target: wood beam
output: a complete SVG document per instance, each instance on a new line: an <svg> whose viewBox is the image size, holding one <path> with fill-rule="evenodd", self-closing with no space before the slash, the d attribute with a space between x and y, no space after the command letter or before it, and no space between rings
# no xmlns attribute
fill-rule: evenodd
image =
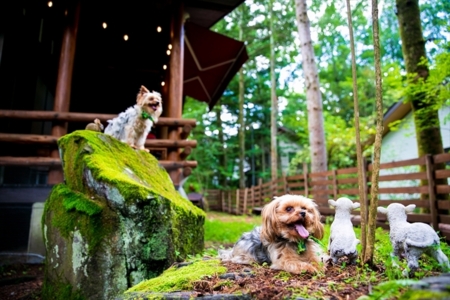
<svg viewBox="0 0 450 300"><path fill-rule="evenodd" d="M47 135L27 134L14 134L0 133L0 142L4 142L24 144L33 144L56 145L59 137ZM166 148L170 147L178 149L179 148L189 148L197 146L197 140L186 140L152 139L148 139L145 143L145 147Z"/></svg>
<svg viewBox="0 0 450 300"><path fill-rule="evenodd" d="M69 111L74 60L75 60L75 56L76 42L79 25L80 13L80 0L69 1L66 18L67 22L63 34L60 56L57 81L55 94L54 111L61 112L65 112ZM55 168L50 170L48 178L48 184L54 184L62 182L64 178L60 168ZM67 122L60 122L53 124L52 135L56 137L60 137L67 133ZM50 153L53 158L59 157L59 152L57 148Z"/></svg>
<svg viewBox="0 0 450 300"><path fill-rule="evenodd" d="M73 112L42 111L9 110L0 110L0 118L23 119L32 120L55 121L62 121L79 122L90 123L96 118L97 118L104 123L108 120L114 119L118 115L114 114L81 113ZM190 126L191 128L196 126L196 119L188 119L165 117L160 117L157 124L154 126L160 126L183 127L185 131Z"/></svg>
<svg viewBox="0 0 450 300"><path fill-rule="evenodd" d="M172 52L170 57L168 94L169 98L166 104L166 116L174 118L182 118L183 95L184 55L184 1L176 0L173 3L173 13L171 21L171 36ZM181 169L174 169L169 172L169 174L175 186L179 186L181 179ZM168 151L168 160L177 162L180 161L179 148L170 148ZM168 128L168 139L173 140L178 140L180 137L180 128Z"/></svg>
<svg viewBox="0 0 450 300"><path fill-rule="evenodd" d="M55 166L59 168L61 167L61 162L60 158L46 157L20 157L4 156L0 156L0 165L5 166ZM182 168L193 168L197 167L197 161L181 161L175 162L166 160L162 160L157 163L168 170Z"/></svg>

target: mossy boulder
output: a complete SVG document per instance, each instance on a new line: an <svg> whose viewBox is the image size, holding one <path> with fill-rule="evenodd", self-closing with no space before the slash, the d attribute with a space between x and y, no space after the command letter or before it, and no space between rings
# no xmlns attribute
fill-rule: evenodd
<svg viewBox="0 0 450 300"><path fill-rule="evenodd" d="M128 300L135 299L164 299L168 298L172 299L175 297L167 297L181 291L185 291L187 294L194 289L194 283L205 277L210 276L223 274L227 272L227 268L222 265L220 260L216 259L211 259L209 260L203 260L175 265L165 271L158 277L147 280L140 283L129 289L120 297L118 299Z"/></svg>
<svg viewBox="0 0 450 300"><path fill-rule="evenodd" d="M42 222L46 254L46 268L43 291L43 299L110 299L142 281L159 275L176 261L203 251L205 213L190 202L179 195L166 171L153 156L144 151L138 151L108 135L92 131L80 130L59 138L58 144L63 165L65 182L55 186L46 202Z"/></svg>

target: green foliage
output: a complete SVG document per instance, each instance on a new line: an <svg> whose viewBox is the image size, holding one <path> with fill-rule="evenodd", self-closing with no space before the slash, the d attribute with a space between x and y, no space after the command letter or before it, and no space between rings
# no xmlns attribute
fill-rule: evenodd
<svg viewBox="0 0 450 300"><path fill-rule="evenodd" d="M238 105L238 77L234 77L213 111L209 112L205 104L188 98L184 107L184 117L196 119L199 123L190 137L200 142L190 157L199 164L187 181L185 188L191 187L198 191L214 188L238 188L237 168L239 161L239 151L237 133L239 128L237 121L239 113L243 113L245 125L245 159L249 167L246 184L251 187L260 178L266 181L270 176L270 83L269 60L270 55L269 38L269 0L246 1L237 9L213 26L213 30L239 40L240 21L248 25L243 28L241 39L246 42L249 59L244 65L245 95L244 111L240 111ZM322 94L329 169L356 166L352 76L345 2L313 0L308 6L308 13L311 23L312 35ZM277 140L297 144L301 149L293 159L289 156L292 173L301 163L310 161L306 99L302 71L294 2L290 0L278 0L273 3L273 14L276 64L275 68L279 106L278 125L294 133L295 139L278 133ZM359 108L364 156L370 158L372 150L369 141L374 131L375 89L374 59L371 20L368 14L370 2L351 2L356 50ZM430 65L430 77L420 91L427 90L429 95L439 95L438 105L449 104L448 46L450 5L445 1L421 0L422 21ZM380 18L383 88L383 105L386 110L399 101L404 100L406 83L395 2L387 1L380 4ZM288 150L279 145L278 158Z"/></svg>
<svg viewBox="0 0 450 300"><path fill-rule="evenodd" d="M417 74L408 74L408 84L405 90L405 95L412 96L421 95L423 102L429 105L429 109L437 111L444 105L450 105L450 53L449 51L437 54L433 62L423 59L421 63L422 66L426 66L429 70L429 76L425 79L421 77L418 78ZM450 43L442 47L450 50ZM428 120L424 120L423 124L427 124ZM430 126L435 126L435 124L428 124Z"/></svg>

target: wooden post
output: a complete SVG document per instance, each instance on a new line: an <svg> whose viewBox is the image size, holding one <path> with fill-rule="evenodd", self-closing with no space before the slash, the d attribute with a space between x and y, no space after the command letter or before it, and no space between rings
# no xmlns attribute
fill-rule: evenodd
<svg viewBox="0 0 450 300"><path fill-rule="evenodd" d="M307 163L303 163L303 167L304 183L304 196L307 197L308 197L309 193L308 184L308 167Z"/></svg>
<svg viewBox="0 0 450 300"><path fill-rule="evenodd" d="M248 192L248 188L245 188L244 191L243 209L242 214L247 214L247 200Z"/></svg>
<svg viewBox="0 0 450 300"><path fill-rule="evenodd" d="M183 1L173 1L173 12L170 31L171 37L172 51L170 55L168 92L168 100L165 104L166 117L182 118L183 99L184 49L184 6ZM181 131L179 127L169 127L168 132L168 139L173 140L179 140ZM180 169L171 170L169 174L175 186L179 185L182 178ZM168 148L168 160L176 161L180 160L179 149L177 148Z"/></svg>
<svg viewBox="0 0 450 300"><path fill-rule="evenodd" d="M232 213L232 204L231 195L231 191L228 191L228 206L227 211L228 213Z"/></svg>
<svg viewBox="0 0 450 300"><path fill-rule="evenodd" d="M221 207L221 211L224 212L225 212L225 191L220 191Z"/></svg>
<svg viewBox="0 0 450 300"><path fill-rule="evenodd" d="M333 170L333 190L334 200L337 200L338 193L337 178L337 170Z"/></svg>
<svg viewBox="0 0 450 300"><path fill-rule="evenodd" d="M430 209L431 219L432 223L431 224L434 230L439 230L438 224L439 225L438 219L437 208L436 194L435 190L434 169L433 158L431 154L427 154L426 156L425 154L426 169L428 185L429 193L429 197Z"/></svg>
<svg viewBox="0 0 450 300"><path fill-rule="evenodd" d="M260 192L259 195L260 195L258 200L257 198L257 204L258 206L262 206L263 204L263 200L262 185L262 178L259 178L258 181L259 188Z"/></svg>
<svg viewBox="0 0 450 300"><path fill-rule="evenodd" d="M236 215L239 215L239 206L240 202L239 204L240 200L239 202L240 191L238 188L236 191L236 201L235 206L236 204L236 209L235 211Z"/></svg>
<svg viewBox="0 0 450 300"><path fill-rule="evenodd" d="M56 87L54 105L54 111L59 112L68 112L70 105L71 88L77 35L79 25L80 11L80 1L78 0L70 1L70 5L67 10L66 21L66 26L63 33L62 44L59 63L57 83ZM48 184L54 184L59 183L63 181L63 173L61 167L51 167L48 177ZM52 135L59 138L67 133L67 122L54 122L52 129ZM59 157L59 152L57 148L51 151L51 157L55 158Z"/></svg>

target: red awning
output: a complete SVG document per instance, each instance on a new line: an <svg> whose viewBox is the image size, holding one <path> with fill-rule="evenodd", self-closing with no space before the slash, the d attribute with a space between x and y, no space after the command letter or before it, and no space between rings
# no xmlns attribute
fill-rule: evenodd
<svg viewBox="0 0 450 300"><path fill-rule="evenodd" d="M225 36L195 24L187 22L185 25L184 64L184 94L200 101L208 103L210 110L214 106L222 95L231 80L248 58L247 50L244 43Z"/></svg>

